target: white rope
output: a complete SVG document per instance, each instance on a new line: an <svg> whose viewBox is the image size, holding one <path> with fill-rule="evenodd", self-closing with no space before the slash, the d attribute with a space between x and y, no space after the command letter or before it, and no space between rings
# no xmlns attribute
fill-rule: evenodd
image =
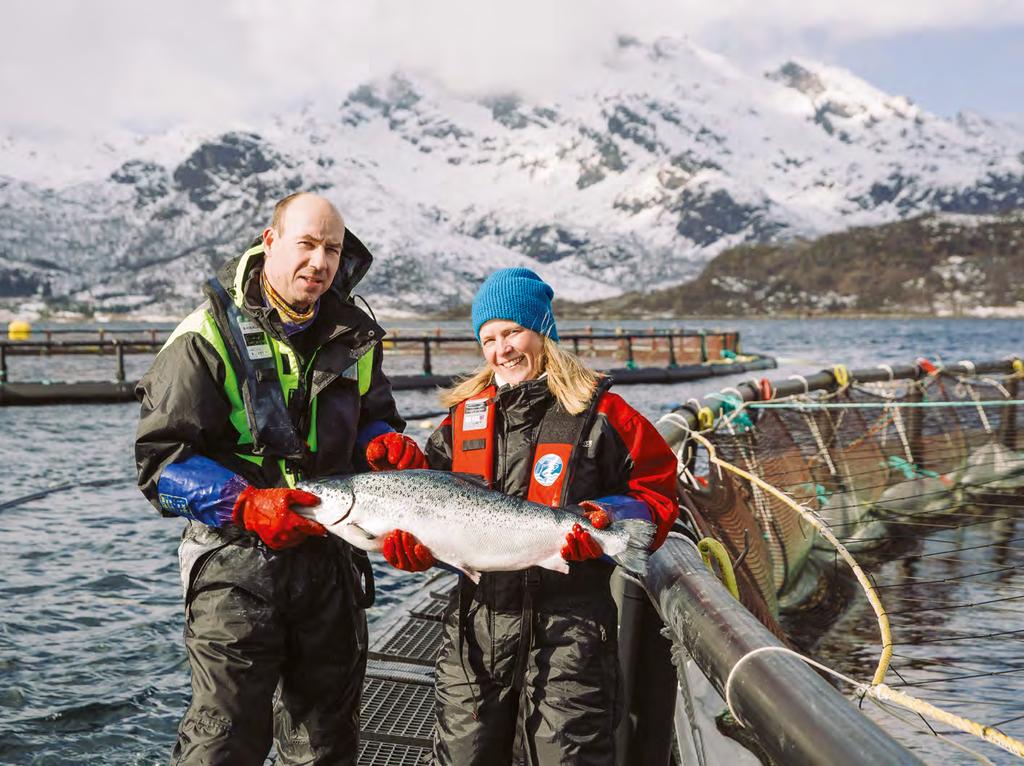
<svg viewBox="0 0 1024 766"><path fill-rule="evenodd" d="M993 762L984 755L929 728L927 732L915 721L898 714L892 709L896 705L884 702L871 694L871 688L869 684L862 683L800 653L783 646L764 646L750 651L738 660L727 677L724 688L727 708L734 719L743 726L748 726L739 717L734 709L731 695L733 679L741 665L758 654L770 652L779 652L793 656L851 685L855 689L855 693L870 700L885 712L917 730L931 735L973 756L981 762L993 766Z"/></svg>
<svg viewBox="0 0 1024 766"><path fill-rule="evenodd" d="M732 392L739 399L742 404L743 400L743 396L738 388L732 387L726 387L719 390L723 394Z"/></svg>
<svg viewBox="0 0 1024 766"><path fill-rule="evenodd" d="M1010 392L998 381L992 378L987 377L980 380L985 383L989 384L997 388L1001 392L1005 399L1010 399L1011 397Z"/></svg>
<svg viewBox="0 0 1024 766"><path fill-rule="evenodd" d="M798 652L783 646L763 646L750 651L739 659L730 671L724 686L726 704L733 718L743 726L747 725L739 717L734 709L731 696L733 680L742 664L759 654L769 652L779 652L793 656L852 685L859 694L866 694L869 688L868 684L861 683L830 668Z"/></svg>
<svg viewBox="0 0 1024 766"><path fill-rule="evenodd" d="M804 391L805 395L809 394L809 385L807 380L804 376L798 375L791 375L786 379L795 379L800 381L803 385L805 390Z"/></svg>
<svg viewBox="0 0 1024 766"><path fill-rule="evenodd" d="M904 710L893 703L886 702L868 694L866 698L874 704L885 713L893 717L922 734L934 737L949 745L959 749L974 757L978 761L989 766L997 766L983 754L968 747L936 731L930 725L926 728L921 725L921 721L907 717L896 712L897 709ZM917 714L920 720L921 715Z"/></svg>

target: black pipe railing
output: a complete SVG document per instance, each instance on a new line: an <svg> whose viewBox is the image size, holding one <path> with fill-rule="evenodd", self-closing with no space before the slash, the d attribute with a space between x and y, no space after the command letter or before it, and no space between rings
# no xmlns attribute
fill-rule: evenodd
<svg viewBox="0 0 1024 766"><path fill-rule="evenodd" d="M644 585L674 643L684 648L724 700L727 682L730 702L739 722L748 728L774 763L791 765L878 764L919 764L923 762L896 741L800 659L780 651L761 651L745 660L748 654L764 647L782 648L782 644L708 572L692 542L672 535L649 561Z"/></svg>

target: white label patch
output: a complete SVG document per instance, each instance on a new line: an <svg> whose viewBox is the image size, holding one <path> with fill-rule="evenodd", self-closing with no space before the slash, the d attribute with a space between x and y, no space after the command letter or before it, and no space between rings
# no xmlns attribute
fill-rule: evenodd
<svg viewBox="0 0 1024 766"><path fill-rule="evenodd" d="M467 400L464 411L463 426L463 431L481 430L486 428L488 420L487 399Z"/></svg>
<svg viewBox="0 0 1024 766"><path fill-rule="evenodd" d="M247 345L247 349L248 355L251 360L254 360L270 358L272 355L269 345L265 344Z"/></svg>
<svg viewBox="0 0 1024 766"><path fill-rule="evenodd" d="M258 324L251 320L243 318L239 318L239 327L242 331L243 339L246 345L246 349L249 359L254 360L271 358L272 354L270 347L266 341L266 336Z"/></svg>
<svg viewBox="0 0 1024 766"><path fill-rule="evenodd" d="M550 453L541 457L536 463L534 469L534 477L537 482L544 486L552 486L563 471L563 460L556 454Z"/></svg>

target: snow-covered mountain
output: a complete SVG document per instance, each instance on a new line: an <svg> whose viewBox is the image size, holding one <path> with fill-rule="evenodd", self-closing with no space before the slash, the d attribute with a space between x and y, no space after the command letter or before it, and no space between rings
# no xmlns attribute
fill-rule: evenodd
<svg viewBox="0 0 1024 766"><path fill-rule="evenodd" d="M195 302L199 284L222 259L238 253L267 220L274 200L295 189L318 190L336 202L350 227L369 245L377 260L361 290L385 311L429 311L465 303L485 273L504 265L528 264L553 283L560 298L593 299L692 278L710 257L736 243L814 236L855 226L883 223L933 211L981 214L1024 208L1024 131L971 114L943 120L901 97L888 95L843 70L807 61L789 61L768 74L750 73L684 40L664 39L648 44L622 37L615 53L599 70L584 71L572 91L543 104L512 95L475 98L451 92L432 80L402 75L356 88L342 104L322 104L211 134L187 128L159 136L111 135L82 147L57 147L0 137L0 224L7 235L0 243L0 300L9 303L34 295L52 305L89 310L173 314Z"/></svg>

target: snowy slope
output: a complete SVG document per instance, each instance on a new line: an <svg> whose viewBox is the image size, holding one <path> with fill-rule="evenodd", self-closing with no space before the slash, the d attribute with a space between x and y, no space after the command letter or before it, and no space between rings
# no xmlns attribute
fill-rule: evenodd
<svg viewBox="0 0 1024 766"><path fill-rule="evenodd" d="M147 138L120 133L57 147L0 137L0 224L11 234L0 247L0 301L37 293L47 302L85 310L179 312L196 300L199 282L221 260L240 251L266 220L274 200L294 189L316 189L334 200L377 259L362 289L383 309L424 311L466 302L482 276L499 265L526 264L538 270L565 299L590 299L691 278L706 260L731 244L818 234L936 211L983 214L1024 207L1024 131L971 114L944 120L838 69L807 61L790 61L768 74L746 72L686 41L663 39L648 45L622 38L616 54L598 72L582 73L573 90L550 102L535 103L510 95L473 98L448 91L436 82L400 75L358 88L341 104L323 104L212 134L189 128Z"/></svg>

